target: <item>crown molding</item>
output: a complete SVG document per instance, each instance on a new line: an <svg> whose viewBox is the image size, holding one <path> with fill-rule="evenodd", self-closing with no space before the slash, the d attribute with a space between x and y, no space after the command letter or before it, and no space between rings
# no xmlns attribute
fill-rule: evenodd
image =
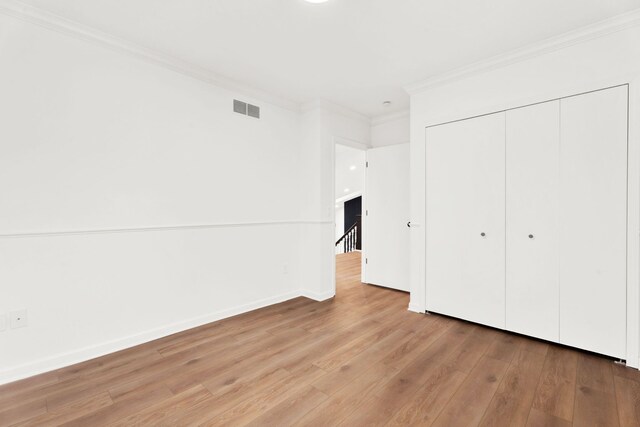
<svg viewBox="0 0 640 427"><path fill-rule="evenodd" d="M401 111L377 116L373 117L371 121L372 126L380 125L389 122L406 118L409 118L410 114L409 108Z"/></svg>
<svg viewBox="0 0 640 427"><path fill-rule="evenodd" d="M328 111L355 120L362 122L368 125L371 125L371 118L348 108L324 99L318 98L312 101L301 104L300 110L304 113L318 109Z"/></svg>
<svg viewBox="0 0 640 427"><path fill-rule="evenodd" d="M300 111L299 104L293 101L247 85L217 74L207 69L151 49L136 44L39 8L29 5L17 0L0 0L0 13L30 23L82 40L87 41L129 56L173 71L196 79L215 86L272 104L279 107L296 112Z"/></svg>
<svg viewBox="0 0 640 427"><path fill-rule="evenodd" d="M503 54L437 75L428 78L419 82L403 87L411 96L435 87L441 86L449 83L506 66L582 43L640 25L640 8L636 10L623 14L556 36L526 46Z"/></svg>

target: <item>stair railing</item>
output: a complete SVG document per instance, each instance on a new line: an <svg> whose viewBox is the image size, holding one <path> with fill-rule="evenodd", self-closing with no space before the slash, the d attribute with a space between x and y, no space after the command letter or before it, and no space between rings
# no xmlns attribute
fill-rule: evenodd
<svg viewBox="0 0 640 427"><path fill-rule="evenodd" d="M356 222L336 241L335 246L342 244L343 246L343 252L346 253L351 252L355 250L360 249L361 235L361 220L359 217Z"/></svg>

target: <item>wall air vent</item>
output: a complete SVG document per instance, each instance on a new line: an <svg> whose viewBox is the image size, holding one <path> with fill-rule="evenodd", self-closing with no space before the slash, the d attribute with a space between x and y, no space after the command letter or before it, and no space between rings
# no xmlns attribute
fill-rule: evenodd
<svg viewBox="0 0 640 427"><path fill-rule="evenodd" d="M247 103L237 100L234 99L233 104L233 108L234 112L246 115L247 113Z"/></svg>
<svg viewBox="0 0 640 427"><path fill-rule="evenodd" d="M248 107L247 114L252 117L256 118L260 118L260 109L259 107L254 105L248 104Z"/></svg>
<svg viewBox="0 0 640 427"><path fill-rule="evenodd" d="M256 118L260 118L260 107L253 105L234 99L233 104L233 110L234 112Z"/></svg>

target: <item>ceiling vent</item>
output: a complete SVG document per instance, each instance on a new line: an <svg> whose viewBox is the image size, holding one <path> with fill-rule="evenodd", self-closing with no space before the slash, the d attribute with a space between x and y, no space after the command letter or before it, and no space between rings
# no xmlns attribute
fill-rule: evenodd
<svg viewBox="0 0 640 427"><path fill-rule="evenodd" d="M260 107L253 105L234 99L233 104L233 110L234 112L256 118L260 118Z"/></svg>

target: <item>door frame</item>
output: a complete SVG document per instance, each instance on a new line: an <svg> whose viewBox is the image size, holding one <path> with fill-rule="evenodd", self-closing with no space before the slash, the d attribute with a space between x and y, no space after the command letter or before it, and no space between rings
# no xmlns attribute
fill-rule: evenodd
<svg viewBox="0 0 640 427"><path fill-rule="evenodd" d="M573 86L560 91L556 89L533 97L513 100L488 108L441 116L423 125L424 133L421 143L422 155L418 162L422 162L421 178L426 180L426 128L446 123L470 118L575 95L617 86L628 85L628 143L627 204L627 292L626 363L628 367L640 368L640 74L615 77ZM420 235L416 235L418 245L412 243L412 248L422 246L422 253L418 259L419 265L415 266L421 284L417 283L413 287L409 310L424 313L426 309L426 255L424 251L426 243L426 227L414 228ZM421 218L412 218L412 222L426 224L426 210L423 208Z"/></svg>
<svg viewBox="0 0 640 427"><path fill-rule="evenodd" d="M368 149L372 147L358 141L338 136L333 136L332 140L331 155L332 172L331 185L333 196L333 206L338 195L335 192L336 180L336 145L342 145L363 151L365 154L365 166L367 159L366 154ZM365 233L367 228L365 222L365 215L362 215L362 223L363 231L361 235L362 241L362 247L361 252L362 256L361 269L361 282L365 283L366 271L365 255L366 241ZM336 264L335 243L332 246L332 280L333 294L335 295L337 290L336 281ZM362 210L366 209L366 176L365 178L361 195L362 199ZM331 218L333 226L333 230L332 237L335 236L335 226L336 222L335 205L331 212ZM366 166L365 171L366 174Z"/></svg>

